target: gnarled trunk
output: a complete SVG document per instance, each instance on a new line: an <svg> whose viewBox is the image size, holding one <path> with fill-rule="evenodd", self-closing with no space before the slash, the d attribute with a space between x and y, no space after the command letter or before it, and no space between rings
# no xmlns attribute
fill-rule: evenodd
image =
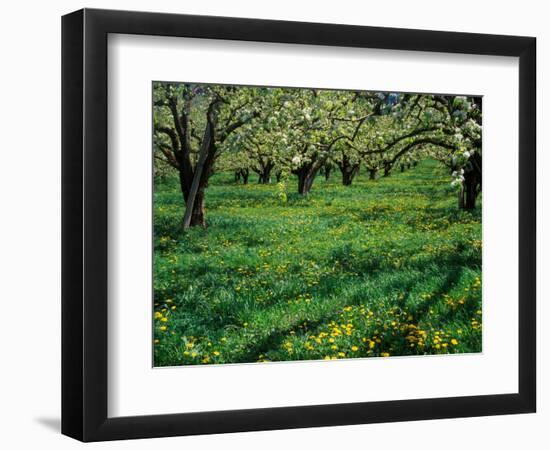
<svg viewBox="0 0 550 450"><path fill-rule="evenodd" d="M341 160L338 165L340 170L342 174L342 185L348 186L352 184L354 178L357 174L359 170L360 164L358 163L352 163L344 153Z"/></svg>
<svg viewBox="0 0 550 450"><path fill-rule="evenodd" d="M271 179L270 168L269 170L265 170L260 173L258 182L261 184L269 184L271 183Z"/></svg>
<svg viewBox="0 0 550 450"><path fill-rule="evenodd" d="M352 184L353 180L357 174L359 170L359 164L356 165L350 166L349 166L344 169L341 168L342 176L342 183L343 185L348 186Z"/></svg>
<svg viewBox="0 0 550 450"><path fill-rule="evenodd" d="M311 164L301 168L294 172L298 177L298 193L302 195L307 195L310 191L313 184L314 179L317 173L318 169Z"/></svg>
<svg viewBox="0 0 550 450"><path fill-rule="evenodd" d="M460 209L471 210L475 209L477 197L481 191L482 182L481 161L481 155L477 151L471 158L464 172L464 181L459 192L458 205Z"/></svg>
<svg viewBox="0 0 550 450"><path fill-rule="evenodd" d="M193 205L193 209L191 212L191 216L189 226L205 226L205 217L204 204L205 186L199 188L195 196L195 199ZM184 202L187 204L191 187L182 171L179 172L180 178L180 182L181 190Z"/></svg>
<svg viewBox="0 0 550 450"><path fill-rule="evenodd" d="M191 215L190 226L199 226L203 227L206 225L205 220L204 198L205 194L205 189L201 188L197 193L195 199Z"/></svg>
<svg viewBox="0 0 550 450"><path fill-rule="evenodd" d="M459 192L459 208L469 210L475 209L476 204L476 200L480 190L480 184L478 178L476 174L472 172L465 174L463 184Z"/></svg>

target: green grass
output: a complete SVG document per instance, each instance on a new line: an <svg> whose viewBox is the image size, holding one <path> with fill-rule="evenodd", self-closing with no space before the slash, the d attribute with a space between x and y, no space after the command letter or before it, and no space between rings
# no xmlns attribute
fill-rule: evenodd
<svg viewBox="0 0 550 450"><path fill-rule="evenodd" d="M195 228L185 233L180 228L183 206L176 178L156 183L154 211L154 366L324 359L476 352L481 352L481 203L474 212L458 211L455 191L445 170L434 161L427 160L410 170L370 182L363 173L349 186L342 186L336 173L329 182L317 176L310 196L303 198L296 194L295 179L289 180L287 187L288 200L285 204L279 199L276 185L235 185L230 173L219 173L211 179L206 198L207 229Z"/></svg>

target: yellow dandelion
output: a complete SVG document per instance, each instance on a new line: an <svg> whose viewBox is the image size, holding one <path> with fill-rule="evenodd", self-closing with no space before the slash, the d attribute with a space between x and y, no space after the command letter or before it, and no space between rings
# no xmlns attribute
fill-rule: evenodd
<svg viewBox="0 0 550 450"><path fill-rule="evenodd" d="M359 348L357 346L353 346L352 345L351 350L354 352L358 351Z"/></svg>

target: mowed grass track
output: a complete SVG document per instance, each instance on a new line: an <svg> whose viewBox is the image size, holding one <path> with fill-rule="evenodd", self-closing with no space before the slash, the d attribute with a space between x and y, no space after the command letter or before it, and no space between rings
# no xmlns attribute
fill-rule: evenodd
<svg viewBox="0 0 550 450"><path fill-rule="evenodd" d="M216 174L211 180L206 199L208 229L196 228L184 233L180 227L183 210L182 199L176 178L156 182L154 212L154 364L158 366L347 358L477 352L481 352L481 201L474 212L459 211L448 173L436 161L426 160L404 173L394 171L389 177L371 181L361 173L351 186L342 186L337 172L327 183L320 175L315 181L311 194L306 198L296 195L295 179L288 180L288 202L279 200L277 185L235 184L231 173Z"/></svg>

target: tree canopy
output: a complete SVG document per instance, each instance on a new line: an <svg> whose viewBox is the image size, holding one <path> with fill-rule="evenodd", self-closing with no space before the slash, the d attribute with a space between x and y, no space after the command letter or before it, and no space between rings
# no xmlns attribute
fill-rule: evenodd
<svg viewBox="0 0 550 450"><path fill-rule="evenodd" d="M459 208L473 209L481 189L481 160L482 98L469 96L313 89L253 87L154 82L153 88L153 146L156 176L175 171L178 175L185 207L183 226L205 225L204 196L209 177L216 171L231 171L235 173L235 182L248 182L250 173L258 174L258 183L271 183L274 177L281 182L293 176L298 177L298 193L305 196L312 190L316 176L323 171L328 178L333 167L341 171L343 185L351 185L362 166L373 180L380 174L388 177L396 167L405 170L424 158L436 159L449 168L449 181L457 190Z"/></svg>

